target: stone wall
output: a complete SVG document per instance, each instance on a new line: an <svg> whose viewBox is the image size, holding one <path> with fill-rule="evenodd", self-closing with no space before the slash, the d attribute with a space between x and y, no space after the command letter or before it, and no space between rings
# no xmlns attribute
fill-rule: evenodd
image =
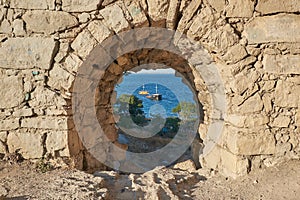
<svg viewBox="0 0 300 200"><path fill-rule="evenodd" d="M92 0L81 1L69 0L0 0L0 89L1 93L0 104L0 154L14 153L18 149L25 159L35 159L45 157L72 157L81 169L84 163L92 167L98 165L84 149L77 135L72 119L72 86L79 68L93 49L100 43L111 36L137 27L165 27L186 34L200 43L208 52L213 59L225 87L226 103L226 113L214 113L209 102L218 100L218 96L213 94L209 88L201 85L204 74L194 76L189 80L195 84L195 91L199 92L199 101L204 104L207 113L204 121L199 128L200 135L206 145L208 141L214 141L217 146L208 154L201 156L201 164L205 167L213 168L227 175L234 176L246 174L249 170L257 168L263 165L270 166L287 159L300 158L300 32L300 4L298 0L140 0L136 1ZM215 141L208 133L208 126L215 118L224 122L221 140ZM186 68L181 72L189 71L198 74L197 65ZM114 65L113 72L121 73L124 69Z"/></svg>

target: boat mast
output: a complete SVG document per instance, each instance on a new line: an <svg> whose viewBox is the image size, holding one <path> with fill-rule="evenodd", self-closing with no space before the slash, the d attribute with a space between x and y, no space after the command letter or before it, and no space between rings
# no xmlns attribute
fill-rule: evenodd
<svg viewBox="0 0 300 200"><path fill-rule="evenodd" d="M158 94L158 88L156 83L156 94Z"/></svg>

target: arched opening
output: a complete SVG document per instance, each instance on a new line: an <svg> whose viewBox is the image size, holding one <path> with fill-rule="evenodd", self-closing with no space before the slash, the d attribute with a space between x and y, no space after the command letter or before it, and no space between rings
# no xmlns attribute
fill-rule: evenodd
<svg viewBox="0 0 300 200"><path fill-rule="evenodd" d="M199 74L194 73L190 65L183 59L168 51L153 49L142 49L142 50L131 52L121 56L108 67L99 83L95 98L95 102L98 122L104 130L104 134L116 145L130 152L139 153L147 153L152 152L167 145L173 139L176 132L166 130L173 123L173 128L184 127L185 137L192 137L190 146L176 159L185 159L190 158L194 161L196 166L200 168L199 157L203 149L203 144L198 131L199 125L204 123L205 110L199 100L198 96L199 84L195 86L195 79L199 80ZM194 106L193 111L195 115L193 121L183 120L186 123L178 123L182 120L178 118L156 116L150 117L150 109L149 105L154 105L154 112L164 107L165 104L149 103L153 100L148 100L149 104L143 112L147 111L145 115L140 115L133 120L131 115L121 114L120 112L127 112L129 108L119 108L119 112L113 112L116 111L114 104L120 106L120 96L116 91L116 87L124 81L124 76L131 72L135 73L145 70L150 70L169 69L173 69L173 74L174 80L179 81L174 85L165 83L168 80L149 79L153 83L135 80L131 80L136 85L141 84L123 98L123 102L131 96L136 103L142 99L147 102L147 97L140 95L138 97L138 91L142 90L142 83L146 83L146 87L154 87L149 89L153 93L157 93L154 88L158 85L161 90L165 89L179 99L168 102L170 107L164 111L171 116L172 109L176 109L179 103L184 103L184 94L179 94L183 91L177 91L175 95L170 88L176 88L176 84L183 85L185 89L189 90L188 94L190 99L190 106ZM130 168L143 165L137 163L144 163L145 162L137 159L133 162L133 158L127 154L119 158L120 163L114 165L120 166L121 170L125 170L121 167ZM148 125L155 121L159 124ZM163 161L156 163L163 166ZM124 135L128 141L124 143ZM165 130L165 138L162 136ZM158 112L159 116L164 113ZM126 89L131 89L128 85ZM136 97L131 95L136 93ZM160 108L155 109L155 105ZM177 114L173 112L173 117ZM173 164L174 162L165 164Z"/></svg>
<svg viewBox="0 0 300 200"><path fill-rule="evenodd" d="M195 44L184 36L176 34L168 30L151 28L149 29L139 29L121 33L108 39L94 49L80 68L74 85L73 102L74 119L79 136L89 155L113 169L129 172L142 173L146 171L162 165L162 159L168 159L165 165L169 165L178 158L178 154L182 155L191 145L196 136L203 139L205 145L203 150L204 154L209 152L215 145L221 133L222 123L222 119L217 116L219 112L221 118L224 113L222 86L218 73L211 59L206 51L199 45ZM172 140L167 146L168 151L158 150L159 156L157 157L147 153L131 154L134 158L139 160L147 157L156 158L156 160L148 160L146 164L148 168L138 169L132 169L132 165L122 165L121 161L126 160L128 152L128 145L119 142L118 130L116 126L116 120L113 114L113 110L112 103L116 102L117 95L113 90L125 71L149 68L149 64L151 69L157 69L163 66L174 69L185 81L190 87L195 94L198 105L197 110L203 114L198 119L198 123L193 133L195 137L187 137L183 131L175 136L176 140ZM197 148L194 161L199 159L200 150L198 141ZM93 162L86 159L86 162L89 169ZM190 141L178 146L178 143L185 140ZM183 153L174 152L176 144L179 151ZM221 97L219 102L216 102L218 95ZM211 111L214 115L211 119ZM131 42L123 42L127 40Z"/></svg>
<svg viewBox="0 0 300 200"><path fill-rule="evenodd" d="M153 64L149 64L134 68L127 72L124 72L119 83L115 86L116 100L112 99L112 105L115 118L118 135L118 143L129 145L127 151L137 153L149 153L163 148L172 141L180 129L180 125L184 127L185 137L194 137L192 143L201 146L202 144L199 137L198 131L199 123L203 121L203 107L198 102L196 93L189 84L179 72L175 75L176 71L163 65ZM184 161L189 159L194 161L196 167L200 167L199 158L200 151L189 147L183 155L179 155L177 160ZM129 163L133 166L143 167L140 160L132 160L128 155L122 163ZM151 71L151 65L159 65L156 67L161 67ZM169 164L177 163L175 161Z"/></svg>

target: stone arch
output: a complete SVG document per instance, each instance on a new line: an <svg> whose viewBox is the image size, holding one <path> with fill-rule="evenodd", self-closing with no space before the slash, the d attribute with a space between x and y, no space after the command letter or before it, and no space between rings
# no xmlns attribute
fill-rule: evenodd
<svg viewBox="0 0 300 200"><path fill-rule="evenodd" d="M74 156L82 165L89 156L85 152L78 138L72 118L71 103L73 81L78 75L78 68L97 45L106 39L121 32L139 27L159 27L175 30L179 33L184 33L198 42L207 50L213 61L208 60L207 63L214 64L224 85L226 101L226 114L221 116L219 111L209 111L212 120L224 122L221 138L209 155L202 158L203 166L218 170L230 176L243 175L252 168L273 165L284 159L299 158L300 153L299 126L299 68L299 49L297 45L299 41L299 10L294 1L289 2L290 6L282 7L280 1L275 1L272 8L263 1L188 0L141 0L135 1L121 0L89 0L87 5L83 2L70 0L56 1L52 0L38 4L33 0L19 1L0 1L0 53L5 56L0 57L0 85L3 96L0 100L0 155L14 152L19 150L26 160L49 157L67 157ZM207 89L213 93L215 87L204 80ZM200 127L202 133L210 132L205 127ZM211 96L208 92L199 97ZM194 66L198 71L201 67ZM284 27L275 30L274 27ZM210 99L217 101L218 97ZM201 71L201 76L206 73ZM89 165L94 165L89 161Z"/></svg>
<svg viewBox="0 0 300 200"><path fill-rule="evenodd" d="M201 92L206 95L199 95L204 108L205 116L199 128L202 134L201 136L205 141L207 146L203 149L205 154L209 154L216 144L222 131L223 121L223 116L225 113L225 97L223 84L218 71L213 61L205 50L200 45L193 47L192 41L182 35L178 32L169 38L170 34L166 33L167 37L163 37L162 33L160 37L153 39L146 34L155 34L155 31L144 34L142 28L135 33L131 31L117 33L114 38L108 28L100 21L93 21L75 40L71 46L82 57L87 56L88 52L92 51L87 58L88 64L82 65L85 67L89 65L97 69L99 63L98 54L93 53L96 49L107 52L106 56L111 57L115 61L109 71L104 74L104 79L111 81L109 88L113 88L115 83L112 81L117 79L118 75L127 69L130 69L133 65L147 63L151 58L156 62L161 62L164 64L169 64L178 71L184 72L187 71L186 75L196 90ZM167 51L162 51L162 54L168 55L159 59L152 56L159 55L155 50L148 50L159 46L158 41L167 41L166 43L168 46L173 39L173 42L181 43L181 51L185 51L189 54L188 48L193 48L192 55L188 55L189 61L184 62L179 59L171 59L166 57L172 54ZM128 44L133 41L133 45L137 42L139 37L151 38L153 40L151 45L148 40L148 46L144 49L134 52L130 52L131 46L124 46L128 55L118 57L118 48L123 48L118 46L118 40ZM99 94L107 100L102 99L100 103L109 104L109 98L111 94L112 90L104 91L100 90ZM85 46L89 49L82 48L83 43L79 41L90 39L86 43L96 47L92 50L90 46ZM122 146L115 141L117 137L115 133L108 137L114 141L117 146ZM98 48L97 44L100 40L104 40L100 47ZM105 131L114 129L113 126L108 126ZM129 54L136 60L131 63ZM104 119L109 119L110 123L114 121L109 116ZM214 101L214 107L211 106L211 101ZM116 8L116 6L110 6L111 9ZM105 113L105 109L102 109L101 113ZM98 34L102 31L107 34ZM105 44L110 46L106 49ZM121 29L124 31L129 27ZM108 38L103 39L103 35ZM100 50L104 46L105 50ZM219 102L215 100L220 98ZM97 38L99 35L101 39ZM168 49L170 47L164 47Z"/></svg>

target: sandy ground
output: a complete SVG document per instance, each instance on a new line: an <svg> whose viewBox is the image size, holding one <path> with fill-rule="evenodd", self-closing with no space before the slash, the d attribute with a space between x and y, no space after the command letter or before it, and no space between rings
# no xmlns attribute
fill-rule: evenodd
<svg viewBox="0 0 300 200"><path fill-rule="evenodd" d="M173 199L224 199L228 200L243 199L266 199L279 200L281 199L296 200L300 199L300 161L295 160L283 163L279 166L256 170L248 175L235 180L223 177L217 173L213 173L201 169L193 172L169 168L158 168L150 172L143 174L130 174L124 175L109 171L104 171L98 172L92 175L74 169L62 168L52 170L42 173L41 168L37 169L36 165L27 161L26 162L10 164L6 162L0 162L0 195L0 199L24 200L29 199L121 199L127 200L142 199L160 199L164 200Z"/></svg>

